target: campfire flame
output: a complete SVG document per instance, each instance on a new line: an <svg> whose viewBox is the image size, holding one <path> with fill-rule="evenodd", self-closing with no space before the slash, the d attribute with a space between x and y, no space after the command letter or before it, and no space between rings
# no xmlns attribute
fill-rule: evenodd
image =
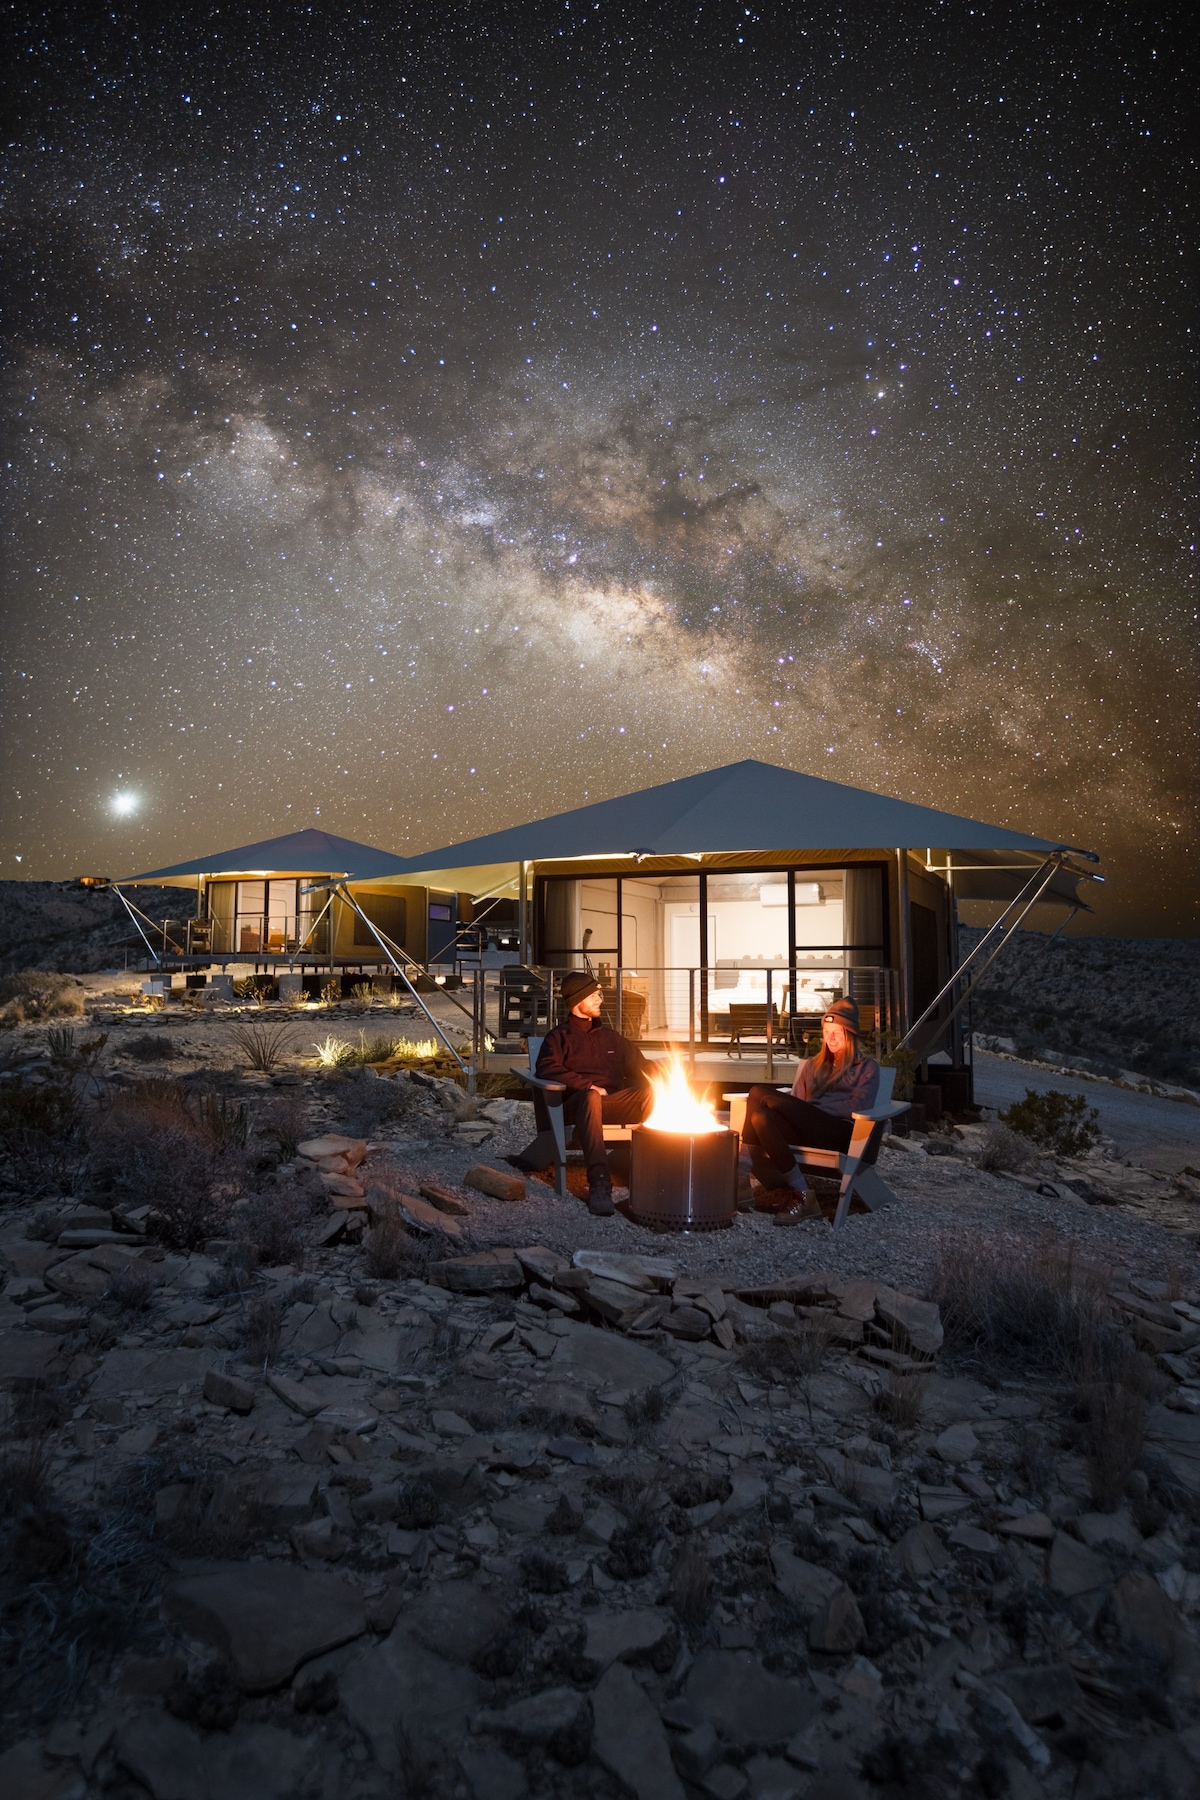
<svg viewBox="0 0 1200 1800"><path fill-rule="evenodd" d="M684 1066L677 1056L671 1056L652 1080L654 1099L653 1111L644 1122L649 1129L691 1135L711 1134L722 1130L711 1104L699 1099L690 1088Z"/></svg>

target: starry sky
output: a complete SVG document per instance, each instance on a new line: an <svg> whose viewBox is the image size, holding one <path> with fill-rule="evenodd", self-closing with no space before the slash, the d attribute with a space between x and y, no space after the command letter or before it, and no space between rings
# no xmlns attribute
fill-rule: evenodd
<svg viewBox="0 0 1200 1800"><path fill-rule="evenodd" d="M405 853L752 756L1097 849L1109 880L1089 930L1181 935L1196 930L1194 136L1187 7L886 1L871 5L512 0L507 4L18 4L5 8L4 612L0 635L0 878L133 870L313 823Z"/></svg>

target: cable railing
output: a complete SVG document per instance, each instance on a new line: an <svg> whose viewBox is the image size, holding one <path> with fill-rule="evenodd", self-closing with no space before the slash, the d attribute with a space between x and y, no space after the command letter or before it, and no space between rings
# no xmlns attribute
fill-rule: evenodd
<svg viewBox="0 0 1200 1800"><path fill-rule="evenodd" d="M623 967L599 961L590 971L601 984L603 1021L635 1041L686 1048L690 1059L713 1053L766 1060L769 1071L775 1059L809 1055L823 1013L835 998L852 997L859 1006L865 1044L877 1054L894 1045L900 1035L901 1003L899 970L879 964L865 964L833 951L792 964L762 964L747 958L706 966ZM570 969L530 964L463 970L463 985L472 988L473 1048L479 1056L491 1042L542 1036L562 1015L560 988Z"/></svg>

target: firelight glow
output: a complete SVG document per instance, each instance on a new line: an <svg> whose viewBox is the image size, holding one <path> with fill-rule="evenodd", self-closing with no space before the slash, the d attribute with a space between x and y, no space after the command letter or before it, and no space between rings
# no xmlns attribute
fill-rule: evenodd
<svg viewBox="0 0 1200 1800"><path fill-rule="evenodd" d="M652 1080L655 1099L653 1110L643 1124L650 1129L695 1136L714 1133L723 1130L710 1103L700 1099L691 1089L684 1066L677 1056L672 1056Z"/></svg>

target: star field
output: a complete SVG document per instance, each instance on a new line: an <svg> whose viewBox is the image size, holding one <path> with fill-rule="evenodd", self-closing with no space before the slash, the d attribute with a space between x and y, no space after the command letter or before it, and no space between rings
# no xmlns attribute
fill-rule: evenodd
<svg viewBox="0 0 1200 1800"><path fill-rule="evenodd" d="M902 3L862 7L568 4L224 7L12 7L5 63L11 125L0 168L6 247L4 734L0 875L119 873L314 822L403 854L743 757L773 761L1100 850L1109 882L1093 928L1167 934L1195 929L1194 124L1182 10Z"/></svg>

